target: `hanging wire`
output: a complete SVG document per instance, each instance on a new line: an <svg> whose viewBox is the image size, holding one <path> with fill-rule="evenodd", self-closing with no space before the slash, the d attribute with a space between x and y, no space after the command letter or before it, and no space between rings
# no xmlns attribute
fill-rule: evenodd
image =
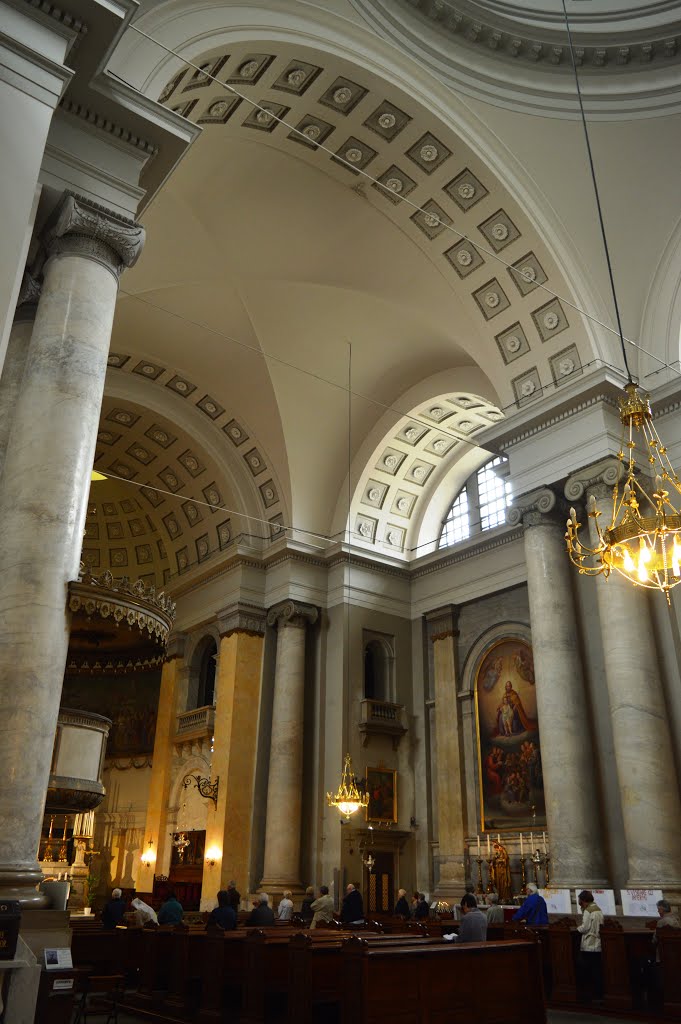
<svg viewBox="0 0 681 1024"><path fill-rule="evenodd" d="M570 24L565 0L561 0L568 40L570 54L586 147L591 178L595 197L600 229L607 266L610 286L624 364L629 383L633 382L626 351L619 307L615 285L610 253L608 244L593 157L578 72Z"/></svg>

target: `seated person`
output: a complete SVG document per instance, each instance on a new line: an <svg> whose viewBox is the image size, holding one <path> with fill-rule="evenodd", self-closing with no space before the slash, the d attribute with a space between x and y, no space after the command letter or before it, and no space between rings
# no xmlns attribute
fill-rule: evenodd
<svg viewBox="0 0 681 1024"><path fill-rule="evenodd" d="M542 896L538 892L538 886L534 883L527 883L526 888L527 897L522 905L514 914L512 918L513 921L523 921L529 925L548 925L548 913L546 903Z"/></svg>
<svg viewBox="0 0 681 1024"><path fill-rule="evenodd" d="M409 918L410 914L410 910L406 895L406 891L401 887L398 891L398 898L393 912L395 917Z"/></svg>
<svg viewBox="0 0 681 1024"><path fill-rule="evenodd" d="M652 942L656 949L656 962L660 963L660 952L658 938L658 930L664 927L681 928L681 922L677 914L673 912L670 903L663 899L657 902L657 907L659 918L655 925L655 931L652 937Z"/></svg>
<svg viewBox="0 0 681 1024"><path fill-rule="evenodd" d="M222 890L217 893L218 906L213 909L210 914L207 923L207 928L213 926L224 931L236 929L237 921L235 912L232 906L229 892L226 890Z"/></svg>
<svg viewBox="0 0 681 1024"><path fill-rule="evenodd" d="M302 902L300 914L303 920L311 920L313 916L314 912L311 905L315 902L314 891L314 887L310 886L306 890L305 896Z"/></svg>
<svg viewBox="0 0 681 1024"><path fill-rule="evenodd" d="M171 890L168 893L166 900L162 905L158 913L157 919L159 925L176 925L181 924L183 916L183 908L177 899L175 892Z"/></svg>
<svg viewBox="0 0 681 1024"><path fill-rule="evenodd" d="M112 929L121 924L126 908L126 904L122 897L122 890L119 888L114 888L111 895L111 899L107 902L102 911L102 926L107 929Z"/></svg>
<svg viewBox="0 0 681 1024"><path fill-rule="evenodd" d="M334 909L333 897L329 896L329 887L323 884L320 888L320 897L311 904L311 908L313 912L313 917L310 926L311 929L315 929L319 924L325 924L335 920L333 915Z"/></svg>
<svg viewBox="0 0 681 1024"><path fill-rule="evenodd" d="M350 883L346 888L346 894L343 898L341 910L341 922L344 924L353 924L363 922L363 902L361 894L354 884Z"/></svg>
<svg viewBox="0 0 681 1024"><path fill-rule="evenodd" d="M153 926L158 926L158 919L155 909L137 897L131 901L131 907L134 911L135 921L138 927Z"/></svg>
<svg viewBox="0 0 681 1024"><path fill-rule="evenodd" d="M421 921L428 918L429 914L429 907L424 895L426 894L422 893L418 893L418 900L414 912L414 919Z"/></svg>
<svg viewBox="0 0 681 1024"><path fill-rule="evenodd" d="M487 919L485 914L478 908L475 896L467 892L462 898L461 903L462 918L460 923L458 937L454 932L442 936L444 940L462 943L485 942L487 933Z"/></svg>
<svg viewBox="0 0 681 1024"><path fill-rule="evenodd" d="M487 905L487 925L503 923L504 919L503 909L498 904L498 893L490 893L485 896L485 901Z"/></svg>
<svg viewBox="0 0 681 1024"><path fill-rule="evenodd" d="M269 905L269 897L265 892L258 894L252 905L253 907L249 916L246 921L246 926L256 926L261 927L274 924L275 920L273 911Z"/></svg>
<svg viewBox="0 0 681 1024"><path fill-rule="evenodd" d="M291 920L293 913L292 891L285 891L278 907L278 913L277 915L279 920L284 921Z"/></svg>

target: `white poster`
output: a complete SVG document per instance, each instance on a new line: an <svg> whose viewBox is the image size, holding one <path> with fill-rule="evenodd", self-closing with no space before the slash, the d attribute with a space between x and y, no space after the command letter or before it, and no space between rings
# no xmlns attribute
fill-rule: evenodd
<svg viewBox="0 0 681 1024"><path fill-rule="evenodd" d="M540 889L539 892L546 902L548 913L553 914L564 914L568 915L572 913L571 894L569 889Z"/></svg>
<svg viewBox="0 0 681 1024"><path fill-rule="evenodd" d="M613 889L590 889L593 895L595 902L605 916L616 916L615 894ZM579 906L578 895L583 889L576 889L574 893L575 901L577 909L577 914L581 916L582 910Z"/></svg>
<svg viewBox="0 0 681 1024"><path fill-rule="evenodd" d="M658 917L657 902L663 898L662 890L630 889L621 890L622 910L624 916L640 916L650 918Z"/></svg>

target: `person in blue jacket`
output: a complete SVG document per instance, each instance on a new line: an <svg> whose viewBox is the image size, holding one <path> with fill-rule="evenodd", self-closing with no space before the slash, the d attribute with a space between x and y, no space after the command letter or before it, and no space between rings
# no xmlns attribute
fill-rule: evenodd
<svg viewBox="0 0 681 1024"><path fill-rule="evenodd" d="M538 892L536 883L528 883L526 886L527 897L522 905L515 913L512 918L513 921L523 921L529 925L548 925L548 914L546 902Z"/></svg>

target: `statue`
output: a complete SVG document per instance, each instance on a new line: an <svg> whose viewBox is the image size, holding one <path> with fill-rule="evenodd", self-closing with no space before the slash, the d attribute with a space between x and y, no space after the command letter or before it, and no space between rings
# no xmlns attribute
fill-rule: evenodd
<svg viewBox="0 0 681 1024"><path fill-rule="evenodd" d="M493 843L494 851L490 864L492 877L491 881L498 894L500 903L510 903L512 898L512 885L509 856L507 850L498 840Z"/></svg>

